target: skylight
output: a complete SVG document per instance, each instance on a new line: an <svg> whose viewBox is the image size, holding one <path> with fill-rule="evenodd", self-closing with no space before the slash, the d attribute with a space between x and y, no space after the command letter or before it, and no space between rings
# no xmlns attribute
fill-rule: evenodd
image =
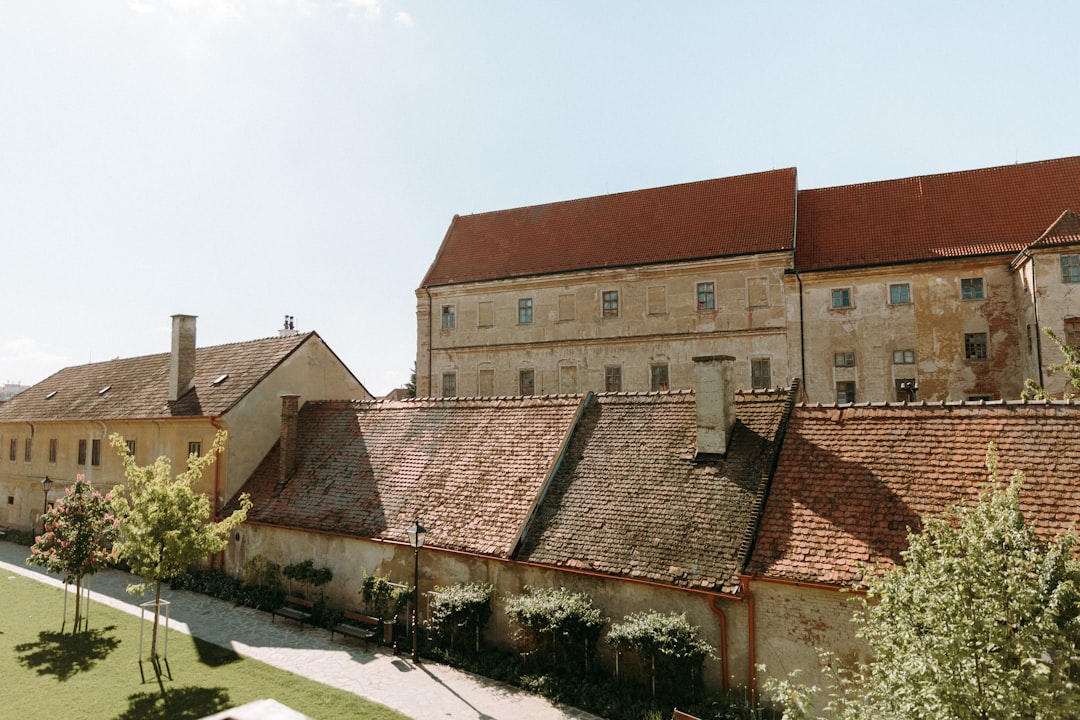
<svg viewBox="0 0 1080 720"><path fill-rule="evenodd" d="M217 386L221 384L228 378L228 374L226 373L216 378L212 383L213 386Z"/></svg>
<svg viewBox="0 0 1080 720"><path fill-rule="evenodd" d="M51 391L47 394L45 399L50 399L56 395L58 391L52 390L54 391Z"/></svg>
<svg viewBox="0 0 1080 720"><path fill-rule="evenodd" d="M111 388L111 385L107 385L100 390L98 392L99 395L103 395L108 392Z"/></svg>

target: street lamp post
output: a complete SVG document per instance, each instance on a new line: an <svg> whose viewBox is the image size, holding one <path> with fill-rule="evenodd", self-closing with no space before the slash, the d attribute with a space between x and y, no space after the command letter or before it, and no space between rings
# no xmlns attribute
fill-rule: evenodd
<svg viewBox="0 0 1080 720"><path fill-rule="evenodd" d="M48 495L54 482L46 475L40 482L43 490L44 497L42 519L43 523L42 532L45 533L45 517L48 507Z"/></svg>
<svg viewBox="0 0 1080 720"><path fill-rule="evenodd" d="M411 624L412 636L412 659L414 663L419 663L418 646L418 635L419 583L418 560L419 550L423 547L426 531L419 523L417 518L407 530L409 542L414 551L414 598Z"/></svg>

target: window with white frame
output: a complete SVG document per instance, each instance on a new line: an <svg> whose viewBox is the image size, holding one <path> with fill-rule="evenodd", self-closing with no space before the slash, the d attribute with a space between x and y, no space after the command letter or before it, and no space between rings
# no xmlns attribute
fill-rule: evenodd
<svg viewBox="0 0 1080 720"><path fill-rule="evenodd" d="M518 301L518 324L529 324L533 322L533 302L532 298L520 298Z"/></svg>
<svg viewBox="0 0 1080 720"><path fill-rule="evenodd" d="M771 364L769 358L751 359L751 384L753 389L766 389L771 387Z"/></svg>
<svg viewBox="0 0 1080 720"><path fill-rule="evenodd" d="M1060 259L1062 275L1062 281L1065 283L1080 283L1080 255L1062 255Z"/></svg>
<svg viewBox="0 0 1080 720"><path fill-rule="evenodd" d="M441 309L441 325L443 330L451 330L455 328L456 319L455 314L455 305L444 305Z"/></svg>
<svg viewBox="0 0 1080 720"><path fill-rule="evenodd" d="M848 308L852 306L851 295L851 288L838 288L831 291L832 297L832 308L837 309L844 308Z"/></svg>
<svg viewBox="0 0 1080 720"><path fill-rule="evenodd" d="M963 278L961 281L961 296L963 300L982 299L985 297L984 288L984 283L982 278Z"/></svg>
<svg viewBox="0 0 1080 720"><path fill-rule="evenodd" d="M895 305L911 303L911 298L910 285L906 283L900 283L889 285L889 303Z"/></svg>
<svg viewBox="0 0 1080 720"><path fill-rule="evenodd" d="M702 312L711 311L715 309L715 284L712 282L702 282L697 284L697 311Z"/></svg>
<svg viewBox="0 0 1080 720"><path fill-rule="evenodd" d="M905 349L901 350L897 350L893 351L893 365L907 365L914 364L915 360L914 351L913 349Z"/></svg>

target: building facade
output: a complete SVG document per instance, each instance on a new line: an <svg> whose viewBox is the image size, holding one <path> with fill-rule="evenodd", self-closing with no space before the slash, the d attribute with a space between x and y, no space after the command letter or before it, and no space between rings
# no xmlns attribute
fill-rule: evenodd
<svg viewBox="0 0 1080 720"><path fill-rule="evenodd" d="M1060 393L1064 383L1047 369L1062 357L1039 331L1045 327L1080 338L1080 299L1072 293L1077 244L1075 207L1080 207L1080 157L799 192L792 169L455 218L417 294L417 392L429 396L488 396L692 388L692 356L721 353L736 356L735 379L739 389L766 388L803 380L803 400L826 403L1017 398L1029 377Z"/></svg>

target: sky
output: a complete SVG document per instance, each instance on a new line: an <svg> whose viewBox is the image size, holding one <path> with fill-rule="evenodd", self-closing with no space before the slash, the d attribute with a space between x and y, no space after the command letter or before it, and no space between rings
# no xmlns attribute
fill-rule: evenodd
<svg viewBox="0 0 1080 720"><path fill-rule="evenodd" d="M33 385L66 366L169 351L172 314L196 314L199 347L274 336L289 314L300 331L315 330L372 393L379 396L406 382L416 357L415 292L455 216L795 166L801 190L1080 155L1080 93L1076 92L1080 2L733 2L344 0L0 0L0 382Z"/></svg>

